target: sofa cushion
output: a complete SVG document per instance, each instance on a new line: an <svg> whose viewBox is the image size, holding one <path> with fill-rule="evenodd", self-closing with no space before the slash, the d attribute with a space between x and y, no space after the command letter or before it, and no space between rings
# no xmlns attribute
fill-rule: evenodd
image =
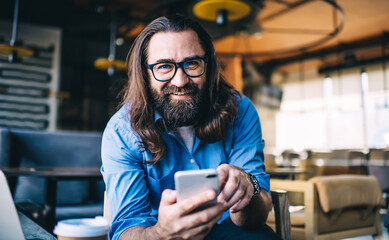
<svg viewBox="0 0 389 240"><path fill-rule="evenodd" d="M89 199L89 190L90 186L89 182L85 181L61 181L57 183L57 205L61 206L66 205L72 205L85 204ZM19 202L32 201L39 204L44 204L44 179L35 177L19 177L17 185L15 190L14 197L15 202Z"/></svg>
<svg viewBox="0 0 389 240"><path fill-rule="evenodd" d="M339 175L337 176L331 176L315 177L309 180L315 184L319 197L320 206L325 213L346 207L363 206L376 206L381 205L383 200L380 186L376 178L372 176L348 175Z"/></svg>
<svg viewBox="0 0 389 240"><path fill-rule="evenodd" d="M373 209L366 207L361 207L359 208L347 208L343 209L339 214L335 211L327 213L323 212L324 211L319 211L318 218L318 230L319 234L325 233L329 233L338 231L342 230L355 229L372 226L374 225L375 216L375 212L378 211L378 207Z"/></svg>

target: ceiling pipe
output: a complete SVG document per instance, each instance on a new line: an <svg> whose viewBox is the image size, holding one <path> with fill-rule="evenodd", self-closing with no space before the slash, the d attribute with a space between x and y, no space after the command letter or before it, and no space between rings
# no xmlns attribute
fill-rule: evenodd
<svg viewBox="0 0 389 240"><path fill-rule="evenodd" d="M311 51L289 57L274 59L267 61L263 62L274 67L278 67L298 62L302 60L306 61L307 60L317 59L318 58L329 57L347 53L351 51L362 50L366 50L381 47L384 42L389 42L389 32L384 32L384 33L376 36L362 39L357 41L345 43L340 43L339 45L325 48L319 50Z"/></svg>

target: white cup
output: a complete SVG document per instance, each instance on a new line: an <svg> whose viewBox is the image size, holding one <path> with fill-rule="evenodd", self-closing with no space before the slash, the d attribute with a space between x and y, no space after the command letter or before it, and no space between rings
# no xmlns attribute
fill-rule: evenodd
<svg viewBox="0 0 389 240"><path fill-rule="evenodd" d="M108 222L102 217L96 217L94 218L67 219L59 221L55 227L53 232L58 236L58 240L84 240L88 239L93 240L107 240L107 234L110 229Z"/></svg>

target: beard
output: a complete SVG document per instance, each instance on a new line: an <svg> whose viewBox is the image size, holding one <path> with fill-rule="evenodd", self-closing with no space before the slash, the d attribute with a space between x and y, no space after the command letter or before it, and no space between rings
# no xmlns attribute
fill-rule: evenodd
<svg viewBox="0 0 389 240"><path fill-rule="evenodd" d="M178 127L194 125L200 118L204 109L204 90L200 90L196 84L192 83L189 83L183 87L179 87L166 85L161 91L162 92L157 92L155 89L151 88L151 92L153 103L155 108L164 120L168 128L172 130ZM171 99L171 94L181 94L179 93L190 94L190 98L183 100L177 100Z"/></svg>

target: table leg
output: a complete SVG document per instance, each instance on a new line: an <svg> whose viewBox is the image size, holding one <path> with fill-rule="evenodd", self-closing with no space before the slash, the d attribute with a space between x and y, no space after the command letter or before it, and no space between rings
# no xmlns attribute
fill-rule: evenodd
<svg viewBox="0 0 389 240"><path fill-rule="evenodd" d="M48 178L46 179L45 188L45 207L44 205L45 211L45 221L44 219L45 228L48 232L52 233L55 225L55 219L56 221L55 212L56 203L57 191L57 180L55 179Z"/></svg>

